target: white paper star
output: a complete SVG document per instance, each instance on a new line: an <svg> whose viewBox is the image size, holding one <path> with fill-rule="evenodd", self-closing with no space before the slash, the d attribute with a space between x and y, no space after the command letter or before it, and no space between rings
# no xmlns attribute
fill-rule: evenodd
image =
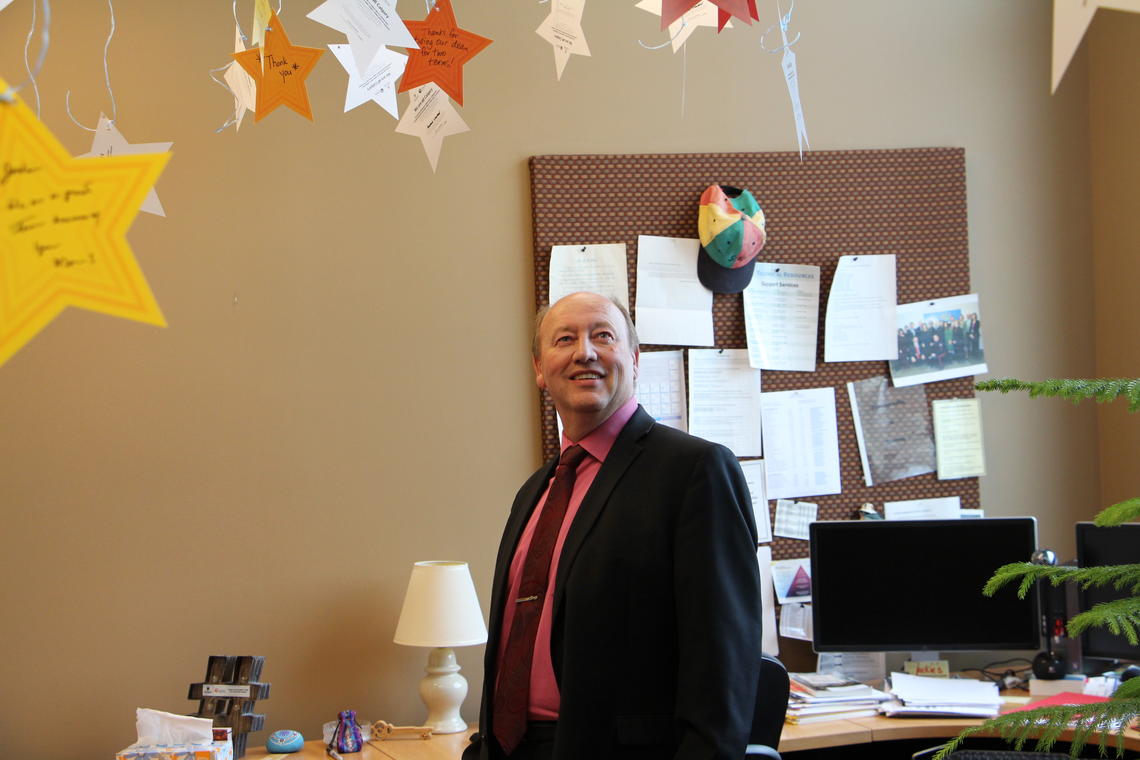
<svg viewBox="0 0 1140 760"><path fill-rule="evenodd" d="M1099 7L1125 11L1140 12L1140 0L1069 0L1054 0L1053 17L1052 86L1052 92L1055 92L1092 19Z"/></svg>
<svg viewBox="0 0 1140 760"><path fill-rule="evenodd" d="M256 113L256 84L250 75L235 61L227 65L223 78L235 97L234 111L235 129L240 129L241 123L247 110ZM245 48L241 35L240 27L235 27L235 53L243 52Z"/></svg>
<svg viewBox="0 0 1140 760"><path fill-rule="evenodd" d="M667 30L670 38L673 52L677 52L685 43L693 32L699 27L709 27L716 28L718 21L718 8L708 0L702 0L670 25ZM654 14L660 18L662 10L662 0L641 0L636 7ZM732 28L732 22L728 21L725 25L726 29Z"/></svg>
<svg viewBox="0 0 1140 760"><path fill-rule="evenodd" d="M407 55L397 52L385 47L381 48L373 62L363 74L358 73L350 44L331 44L328 46L349 76L344 111L347 112L366 102L372 100L395 118L399 118L396 94L396 81L402 74L407 63Z"/></svg>
<svg viewBox="0 0 1140 760"><path fill-rule="evenodd" d="M443 139L448 136L469 131L469 127L464 122L446 94L434 83L429 83L410 90L410 102L396 128L396 132L419 137L434 172L437 166Z"/></svg>
<svg viewBox="0 0 1140 760"><path fill-rule="evenodd" d="M173 143L169 142L130 144L106 116L101 113L91 149L88 153L77 156L77 158L103 157L119 155L162 153L169 151ZM166 214L154 188L152 187L141 204L140 211L164 217Z"/></svg>
<svg viewBox="0 0 1140 760"><path fill-rule="evenodd" d="M327 0L306 15L310 19L344 33L352 50L358 72L362 74L367 70L379 51L386 45L417 49L418 45L395 10L395 0Z"/></svg>
<svg viewBox="0 0 1140 760"><path fill-rule="evenodd" d="M555 61L557 78L560 80L570 55L591 56L580 24L584 10L585 0L551 0L551 11L535 32L552 45Z"/></svg>

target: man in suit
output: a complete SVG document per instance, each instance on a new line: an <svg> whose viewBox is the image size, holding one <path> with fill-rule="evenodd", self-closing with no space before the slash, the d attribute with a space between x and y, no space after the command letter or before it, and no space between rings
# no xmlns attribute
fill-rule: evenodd
<svg viewBox="0 0 1140 760"><path fill-rule="evenodd" d="M561 456L546 463L523 485L515 499L500 546L493 583L480 728L464 758L500 759L673 758L740 759L747 742L758 681L761 647L761 600L754 521L749 493L737 461L730 450L656 423L633 398L640 352L629 313L608 298L578 292L562 299L537 316L532 359L538 386L548 391L564 425Z"/></svg>

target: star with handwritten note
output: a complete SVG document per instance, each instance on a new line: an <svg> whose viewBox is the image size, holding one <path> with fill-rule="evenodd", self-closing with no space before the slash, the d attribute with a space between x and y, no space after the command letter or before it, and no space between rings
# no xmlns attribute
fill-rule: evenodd
<svg viewBox="0 0 1140 760"><path fill-rule="evenodd" d="M718 23L718 8L709 0L701 0L675 21L668 25L668 33L672 50L675 54L687 41L694 31L700 27L716 27ZM640 0L635 7L658 15L662 14L662 0ZM731 20L724 24L725 28L732 28Z"/></svg>
<svg viewBox="0 0 1140 760"><path fill-rule="evenodd" d="M399 116L396 94L396 81L403 73L407 60L407 56L384 46L374 57L372 63L362 74L357 71L350 45L344 44L329 44L330 49L348 75L348 83L344 110L346 113L371 99L398 120Z"/></svg>
<svg viewBox="0 0 1140 760"><path fill-rule="evenodd" d="M235 130L239 130L245 114L247 110L256 114L256 84L253 79L237 62L234 61L227 65L223 78L234 97L234 114ZM234 53L240 53L246 50L240 28L235 25L235 38Z"/></svg>
<svg viewBox="0 0 1140 760"><path fill-rule="evenodd" d="M429 83L413 89L410 94L410 102L396 128L396 132L419 137L434 173L437 167L443 139L451 135L469 131L469 128L439 86L434 83Z"/></svg>
<svg viewBox="0 0 1140 760"><path fill-rule="evenodd" d="M591 56L584 35L581 24L585 0L550 0L550 13L535 32L552 45L555 60L557 80L560 79L570 56L574 55Z"/></svg>
<svg viewBox="0 0 1140 760"><path fill-rule="evenodd" d="M730 17L736 17L750 25L752 21L759 19L755 0L708 0L718 7L718 31L723 30ZM696 4L695 0L663 0L661 17L662 23L661 28L665 29L688 11Z"/></svg>
<svg viewBox="0 0 1140 760"><path fill-rule="evenodd" d="M437 0L423 22L406 22L407 27L419 46L417 50L409 50L409 60L398 91L403 92L433 82L459 104L463 105L463 65L489 45L493 41L458 27L450 0Z"/></svg>
<svg viewBox="0 0 1140 760"><path fill-rule="evenodd" d="M101 114L90 152L76 157L83 158L168 152L172 146L172 142L141 143L135 144L128 143L119 130L105 115ZM165 212L154 188L151 187L141 205L140 211L164 217Z"/></svg>
<svg viewBox="0 0 1140 760"><path fill-rule="evenodd" d="M404 23L395 10L396 0L327 0L307 14L307 18L344 33L352 52L357 72L362 75L370 68L378 53L387 45L414 48L416 44Z"/></svg>
<svg viewBox="0 0 1140 760"><path fill-rule="evenodd" d="M18 96L13 103L0 103L0 365L10 358L69 305L164 327L166 322L124 236L168 160L170 153L107 156L103 158L73 158ZM0 80L0 92L8 86Z"/></svg>
<svg viewBox="0 0 1140 760"><path fill-rule="evenodd" d="M313 118L305 84L305 80L324 51L319 49L292 45L275 11L270 17L262 48L254 48L233 54L233 58L253 79L257 86L255 121L259 121L280 105L285 105L309 119Z"/></svg>

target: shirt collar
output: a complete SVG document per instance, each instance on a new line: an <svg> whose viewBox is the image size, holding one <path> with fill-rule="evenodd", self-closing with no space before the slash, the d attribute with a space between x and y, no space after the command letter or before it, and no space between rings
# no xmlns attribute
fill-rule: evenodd
<svg viewBox="0 0 1140 760"><path fill-rule="evenodd" d="M563 433L560 452L576 443L584 448L591 456L599 461L604 461L615 442L619 434L631 418L638 407L637 397L632 397L600 425L576 442L572 441Z"/></svg>

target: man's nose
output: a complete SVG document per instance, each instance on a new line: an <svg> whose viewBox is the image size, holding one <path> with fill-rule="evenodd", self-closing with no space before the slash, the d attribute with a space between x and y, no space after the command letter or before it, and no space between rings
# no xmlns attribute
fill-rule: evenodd
<svg viewBox="0 0 1140 760"><path fill-rule="evenodd" d="M597 351L589 336L583 336L577 343L574 359L578 362L591 362L596 360L597 356Z"/></svg>

